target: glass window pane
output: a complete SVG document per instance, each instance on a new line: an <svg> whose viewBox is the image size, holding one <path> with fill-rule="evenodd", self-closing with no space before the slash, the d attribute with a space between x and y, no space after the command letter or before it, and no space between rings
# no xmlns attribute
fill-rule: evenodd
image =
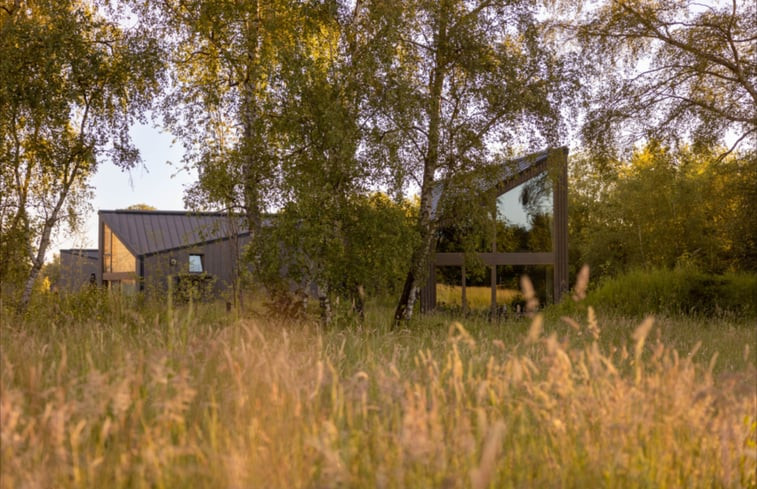
<svg viewBox="0 0 757 489"><path fill-rule="evenodd" d="M203 272L202 255L198 255L189 255L189 273L199 273Z"/></svg>
<svg viewBox="0 0 757 489"><path fill-rule="evenodd" d="M552 185L548 174L544 173L508 191L497 198L497 251L502 252L544 252L552 250L552 232L554 211Z"/></svg>
<svg viewBox="0 0 757 489"><path fill-rule="evenodd" d="M117 236L111 232L111 249L112 253L111 257L112 263L112 272L136 272L136 259Z"/></svg>

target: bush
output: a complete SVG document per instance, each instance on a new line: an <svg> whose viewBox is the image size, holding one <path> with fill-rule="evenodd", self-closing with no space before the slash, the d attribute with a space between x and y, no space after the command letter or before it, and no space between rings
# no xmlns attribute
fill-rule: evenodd
<svg viewBox="0 0 757 489"><path fill-rule="evenodd" d="M650 314L716 316L727 314L751 317L757 315L757 274L741 273L731 273L723 275L708 274L691 267L680 267L673 269L635 270L619 276L602 281L586 298L585 303L604 313L638 317ZM559 313L564 315L576 307L567 299L555 309Z"/></svg>

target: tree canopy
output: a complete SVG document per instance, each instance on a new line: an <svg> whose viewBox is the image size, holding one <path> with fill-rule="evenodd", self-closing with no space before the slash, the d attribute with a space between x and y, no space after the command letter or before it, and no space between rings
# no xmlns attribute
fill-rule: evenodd
<svg viewBox="0 0 757 489"><path fill-rule="evenodd" d="M757 270L757 218L754 212L754 203L757 196L757 166L749 158L729 156L722 162L717 159L723 148L714 148L709 151L696 151L691 146L675 150L656 142L652 142L625 159L599 163L587 155L575 157L572 166L572 179L570 217L572 257L575 264L590 263L596 275L614 274L636 268L671 268L679 265L694 266L711 273L740 270Z"/></svg>
<svg viewBox="0 0 757 489"><path fill-rule="evenodd" d="M122 168L130 168L139 161L139 153L129 139L129 128L141 115L160 86L161 75L159 57L153 41L104 18L98 10L98 4L84 1L27 1L17 0L0 7L0 118L0 185L3 189L0 199L0 279L4 286L24 283L20 304L27 302L44 260L53 232L63 219L74 225L88 204L88 179L96 170L101 159L107 158Z"/></svg>
<svg viewBox="0 0 757 489"><path fill-rule="evenodd" d="M151 205L144 203L136 203L138 204L134 204L127 206L126 210L150 211L154 211L159 209Z"/></svg>
<svg viewBox="0 0 757 489"><path fill-rule="evenodd" d="M589 70L585 79L591 86L591 95L583 129L584 141L602 155L630 148L640 140L656 139L670 143L693 144L710 148L729 140L730 146L721 151L721 156L738 147L753 151L757 147L757 4L750 0L703 2L692 0L607 0L578 12L571 11L571 19L562 23L578 42Z"/></svg>
<svg viewBox="0 0 757 489"><path fill-rule="evenodd" d="M88 207L89 178L104 159L128 169L140 161L128 128L151 108L186 147L185 164L196 168L200 178L184 198L189 207L245 213L253 241L247 256L258 266L258 277L274 283L272 271L281 272L286 253L271 243L289 243L290 280L311 280L328 293L351 294L378 279L391 291L405 275L394 318L409 320L432 253L451 225L432 206L470 214L478 202L459 202L473 175L514 154L569 144L571 135L582 135L573 169L573 254L612 271L636 264L667 267L686 259L712 271L753 266L754 223L748 204L757 194L752 181L757 142L757 6L752 1L636 0L567 1L464 0L161 0L93 1L11 0L0 5L0 184L0 279L5 289L23 290L19 303L27 302L55 229L63 220L74 226ZM532 238L508 228L500 236L515 241ZM463 225L490 218L482 211ZM398 227L392 235L380 220ZM370 237L383 236L379 247Z"/></svg>
<svg viewBox="0 0 757 489"><path fill-rule="evenodd" d="M366 2L367 24L381 30L382 48L377 54L371 88L376 109L370 120L376 156L386 158L388 166L419 189L420 205L416 226L420 239L413 252L410 269L395 315L396 320L410 319L417 291L424 280L438 225L432 217L432 191L439 181L491 163L502 148L517 144L526 146L558 143L560 132L560 112L562 97L568 97L574 88L565 63L544 35L544 24L539 20L537 7L531 2L509 2L490 0L467 2L452 0L420 1Z"/></svg>

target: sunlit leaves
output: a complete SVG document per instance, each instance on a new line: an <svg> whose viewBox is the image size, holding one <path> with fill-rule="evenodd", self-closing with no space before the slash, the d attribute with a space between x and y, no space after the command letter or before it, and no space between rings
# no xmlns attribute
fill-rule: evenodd
<svg viewBox="0 0 757 489"><path fill-rule="evenodd" d="M586 160L576 159L574 163L570 221L572 242L576 263L590 263L599 274L614 273L636 267L656 267L667 268L682 264L695 265L709 272L719 273L729 270L752 270L756 268L757 221L752 210L754 197L757 193L757 168L749 158L741 155L728 157L725 161L718 161L717 155L723 151L720 147L710 151L685 148L676 151L656 143L635 152L631 158L600 169Z"/></svg>
<svg viewBox="0 0 757 489"><path fill-rule="evenodd" d="M0 222L3 239L0 254L3 264L0 275L5 285L12 264L24 273L29 271L23 301L27 300L33 281L43 262L53 231L64 217L71 224L80 219L87 205L88 189L87 180L94 172L98 163L106 157L119 166L129 169L139 162L138 152L129 139L128 130L135 118L140 118L160 84L161 64L153 43L101 16L97 5L90 2L18 1L0 11L0 106L0 158L3 162L0 180L4 189L0 207Z"/></svg>
<svg viewBox="0 0 757 489"><path fill-rule="evenodd" d="M424 278L437 224L431 217L431 192L438 182L492 163L498 151L514 146L528 147L560 144L561 125L559 109L575 88L556 49L547 43L537 8L532 2L475 1L418 1L364 2L367 16L380 17L389 4L396 10L376 27L366 29L369 34L377 33L375 64L371 72L377 83L371 84L370 101L374 109L368 122L371 129L369 147L387 161L387 173L420 193L420 210L416 226L421 238L414 252L406 291L397 312L397 316L412 314L413 295Z"/></svg>

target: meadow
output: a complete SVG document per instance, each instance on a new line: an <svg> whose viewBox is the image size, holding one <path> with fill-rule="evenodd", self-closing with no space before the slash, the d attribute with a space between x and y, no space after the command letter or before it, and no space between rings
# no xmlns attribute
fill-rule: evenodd
<svg viewBox="0 0 757 489"><path fill-rule="evenodd" d="M484 286L466 286L466 299L467 307L474 310L481 310L485 311L489 309L491 301L491 291L490 287ZM437 303L442 306L450 306L458 308L462 308L462 286L443 284L437 284L436 289L437 299ZM498 304L510 304L520 296L520 292L516 290L500 287L496 289L496 299Z"/></svg>
<svg viewBox="0 0 757 489"><path fill-rule="evenodd" d="M445 488L612 487L757 487L757 367L754 320L736 317L702 318L678 316L638 319L596 313L584 304L567 317L548 309L539 314L490 323L483 318L435 314L422 316L400 329L389 328L390 307L372 304L362 325L345 313L326 329L315 320L274 320L255 313L226 312L219 304L151 305L90 293L62 304L42 301L24 320L4 316L0 333L2 356L0 416L0 487L7 488L93 487L212 488L441 487Z"/></svg>

